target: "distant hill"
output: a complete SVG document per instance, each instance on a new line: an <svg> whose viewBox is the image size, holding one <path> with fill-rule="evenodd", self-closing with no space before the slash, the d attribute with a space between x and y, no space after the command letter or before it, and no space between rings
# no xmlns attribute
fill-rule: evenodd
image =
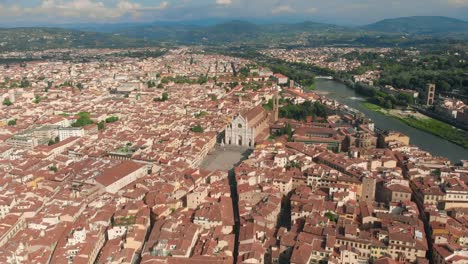
<svg viewBox="0 0 468 264"><path fill-rule="evenodd" d="M244 47L265 48L274 47L287 48L321 46L366 46L371 47L396 46L400 47L442 43L451 40L468 40L468 22L456 19L444 17L408 17L404 18L388 19L362 27L348 27L307 21L300 23L259 24L237 20L214 24L185 24L181 22L174 23L166 22L105 24L63 25L62 28L51 28L41 27L0 29L0 51L17 50L32 50L58 48L122 48L141 47L159 45L168 46L181 44L186 45L207 45L229 47Z"/></svg>
<svg viewBox="0 0 468 264"><path fill-rule="evenodd" d="M251 44L255 43L260 44L267 45L283 43L295 43L299 41L307 44L309 38L317 35L321 35L336 32L340 33L345 32L356 32L358 29L344 27L333 25L311 22L307 22L292 24L257 24L245 21L236 20L213 25L203 25L164 24L158 23L120 27L121 28L114 27L112 33L131 38L142 38L167 42L172 42L186 44Z"/></svg>
<svg viewBox="0 0 468 264"><path fill-rule="evenodd" d="M453 33L468 33L468 22L453 18L438 16L416 16L414 17L406 17L382 20L372 24L361 27L365 30L390 33L399 33L419 35L433 35L440 36Z"/></svg>
<svg viewBox="0 0 468 264"><path fill-rule="evenodd" d="M75 30L58 28L0 28L0 52L4 51L21 50L36 50L62 48L112 48L135 47L140 47L152 44L141 40L142 39L133 39L128 37L111 34L91 32L87 32Z"/></svg>

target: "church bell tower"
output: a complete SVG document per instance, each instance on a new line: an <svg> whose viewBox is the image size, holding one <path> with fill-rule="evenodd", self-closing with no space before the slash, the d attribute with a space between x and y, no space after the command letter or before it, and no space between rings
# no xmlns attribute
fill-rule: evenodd
<svg viewBox="0 0 468 264"><path fill-rule="evenodd" d="M278 121L279 115L279 97L277 92L273 98L273 121L274 123Z"/></svg>

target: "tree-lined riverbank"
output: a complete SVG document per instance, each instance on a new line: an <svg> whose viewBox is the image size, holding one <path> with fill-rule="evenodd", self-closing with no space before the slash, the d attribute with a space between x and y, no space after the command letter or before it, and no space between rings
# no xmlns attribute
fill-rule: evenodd
<svg viewBox="0 0 468 264"><path fill-rule="evenodd" d="M468 149L468 132L455 128L450 125L435 119L416 113L405 113L401 111L396 115L395 110L389 110L368 102L361 103L365 108L388 116L396 119L404 123L409 126L413 127L432 134L441 138L447 140L465 148Z"/></svg>
<svg viewBox="0 0 468 264"><path fill-rule="evenodd" d="M464 159L468 159L468 150L449 141L409 125L394 118L384 115L373 110L370 110L363 106L362 100L356 100L360 95L356 93L356 91L337 81L332 80L316 79L317 89L315 92L327 92L327 96L362 112L374 121L377 127L383 130L393 130L398 131L407 135L411 138L411 143L426 151L427 151L437 156L444 156L455 162Z"/></svg>

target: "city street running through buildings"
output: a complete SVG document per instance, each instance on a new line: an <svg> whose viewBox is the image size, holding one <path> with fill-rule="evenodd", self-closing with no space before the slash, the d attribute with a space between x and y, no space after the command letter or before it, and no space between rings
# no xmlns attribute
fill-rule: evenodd
<svg viewBox="0 0 468 264"><path fill-rule="evenodd" d="M228 171L229 182L230 186L232 203L233 203L234 222L235 222L234 228L235 240L233 256L233 263L237 263L238 252L239 244L239 240L240 222L238 201L237 184L235 175L234 168L238 165L249 156L253 149L243 147L233 146L217 146L214 151L209 154L202 163L201 166L203 169L212 170L223 170Z"/></svg>

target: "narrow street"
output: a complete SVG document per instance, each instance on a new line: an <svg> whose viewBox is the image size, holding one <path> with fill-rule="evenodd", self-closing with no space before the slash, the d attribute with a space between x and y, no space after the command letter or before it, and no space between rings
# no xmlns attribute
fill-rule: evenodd
<svg viewBox="0 0 468 264"><path fill-rule="evenodd" d="M234 168L238 165L244 160L248 158L252 151L252 149L247 148L243 147L231 146L224 146L226 147L217 146L213 152L208 155L202 163L201 167L208 170L223 170L228 171L228 177L230 186L231 196L232 201L233 205L234 223L235 223L234 228L235 239L233 257L233 264L237 263L239 243L240 222L238 200L237 183L235 175Z"/></svg>
<svg viewBox="0 0 468 264"><path fill-rule="evenodd" d="M233 264L237 263L238 254L239 240L240 223L239 210L238 201L237 184L234 169L233 167L229 172L229 181L231 189L231 199L232 197L234 216L235 224L234 228L235 240L233 256Z"/></svg>

